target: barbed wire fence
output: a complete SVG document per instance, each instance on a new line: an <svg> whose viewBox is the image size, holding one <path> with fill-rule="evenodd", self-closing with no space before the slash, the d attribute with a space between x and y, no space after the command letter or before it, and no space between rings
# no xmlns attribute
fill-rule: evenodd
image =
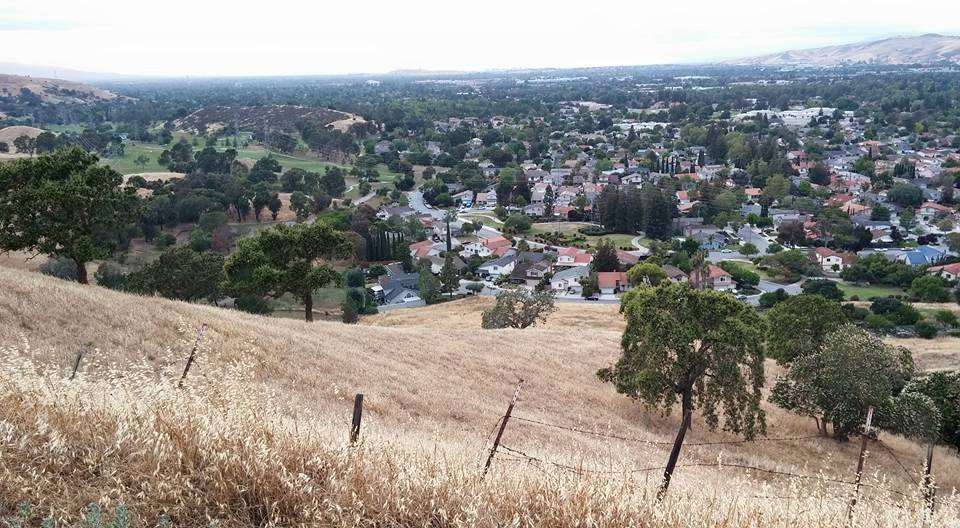
<svg viewBox="0 0 960 528"><path fill-rule="evenodd" d="M485 444L489 445L494 432L499 428L500 432L491 448L484 450L483 454L489 463L495 459L502 463L525 464L549 475L546 470L551 468L580 478L590 475L611 477L653 473L666 470L666 466L628 467L610 470L585 467L582 463L573 465L533 455L515 446L503 442L502 434L510 422L563 431L596 439L625 442L660 448L674 445L673 441L652 440L593 430L532 418L514 413L522 381L517 387L507 413L500 417L485 438ZM924 468L928 477L921 483L888 445L878 439L874 442L890 457L914 486L922 492L922 497L878 483L862 482L863 467L861 463L853 480L831 477L824 474L808 474L741 463L718 460L714 462L692 462L677 464L676 468L711 468L717 470L736 470L763 474L774 477L814 481L833 485L855 487L849 494L849 516L853 516L853 510L858 501L874 502L902 509L906 502L923 500L932 515L934 508L934 499L936 488L930 476L929 457ZM821 434L715 441L683 442L684 447L733 445L771 443L794 443L824 439ZM902 499L900 503L874 496L861 496L860 487L897 496ZM797 496L758 495L744 497L761 499L796 500L804 498ZM866 438L874 431L868 419L862 438ZM865 441L859 455L861 459L866 459Z"/></svg>
<svg viewBox="0 0 960 528"><path fill-rule="evenodd" d="M582 435L597 439L625 442L654 447L666 447L675 445L673 441L650 440L566 425L514 414L524 380L520 380L504 415L498 417L484 438L484 443L493 445L481 453L479 464L482 469L481 480L487 473L495 459L503 463L521 463L535 468L549 476L548 468L553 468L581 478L586 475L621 476L640 474L648 475L657 471L665 471L667 466L655 466L610 470L585 467L582 463L576 466L532 455L519 448L503 443L503 435L510 421ZM719 458L714 462L692 462L677 464L676 468L709 468L717 470L736 470L760 473L778 477L815 481L835 485L856 486L850 498L849 509L851 519L858 500L880 503L902 509L905 504L868 496L860 496L860 487L896 495L907 501L918 500L916 496L890 487L861 481L863 461L868 438L872 431L870 421L871 407L862 437L863 441L860 453L860 465L853 481L820 474L812 475L740 463L724 462ZM931 514L934 510L937 487L932 478L932 444L928 445L922 481L918 480L892 449L879 439L875 441L895 463L914 486L922 492L922 499ZM825 438L820 434L795 436L771 437L718 441L684 442L685 447L801 442ZM205 323L198 327L195 339L176 387L181 390L195 361L207 327ZM357 394L354 404L349 437L351 446L359 440L363 405L363 394ZM67 379L72 381L77 375L82 361L92 346L88 344L80 348L71 362L71 373ZM801 500L804 496L742 495L743 498L786 500Z"/></svg>

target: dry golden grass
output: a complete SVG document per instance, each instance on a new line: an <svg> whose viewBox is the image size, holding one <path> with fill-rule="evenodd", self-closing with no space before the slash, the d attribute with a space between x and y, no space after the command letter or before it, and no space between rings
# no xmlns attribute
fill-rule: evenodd
<svg viewBox="0 0 960 528"><path fill-rule="evenodd" d="M611 474L574 473L500 457L484 483L476 478L481 454L518 378L526 379L516 416L640 439L671 441L678 420L644 410L597 381L593 373L617 357L621 323L614 307L563 304L547 327L524 330L480 330L478 313L485 301L475 299L373 318L359 326L258 317L215 308L137 297L0 267L0 517L26 499L61 518L73 520L89 501L124 502L144 525L153 525L159 512L169 512L177 526L205 525L207 516L220 519L222 525L421 526L727 526L732 527L845 526L848 486L714 467L679 467L667 503L658 507L651 496L658 472L628 473L635 468L661 466L667 455L663 447L601 438L514 421L507 427L504 444L544 459ZM855 465L856 446L823 439L684 447L680 464L739 464L849 481ZM912 498L868 488L857 516L866 526L920 526L916 487L880 445L873 442L867 464L867 483L897 490ZM935 471L941 487L938 514L926 526L956 526L960 505L951 490L960 485L960 459L938 448ZM770 438L814 435L813 424L768 406ZM345 446L353 393L365 393L364 446L352 451ZM207 323L208 333L184 392L174 388L198 324ZM922 448L905 439L882 434L882 440L917 478ZM63 381L72 355L85 343L94 345L74 382ZM688 443L735 440L731 434L709 432L697 418Z"/></svg>

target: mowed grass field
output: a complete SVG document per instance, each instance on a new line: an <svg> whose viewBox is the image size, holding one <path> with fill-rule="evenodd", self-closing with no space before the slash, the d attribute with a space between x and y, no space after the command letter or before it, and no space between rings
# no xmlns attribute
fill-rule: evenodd
<svg viewBox="0 0 960 528"><path fill-rule="evenodd" d="M846 298L849 299L853 296L857 296L862 300L867 300L876 297L901 296L907 294L904 290L900 288L879 285L859 286L844 282L838 282L837 285L844 293Z"/></svg>
<svg viewBox="0 0 960 528"><path fill-rule="evenodd" d="M165 166L160 165L157 160L163 150L170 147L156 144L134 142L130 142L125 145L124 156L116 158L103 158L102 162L123 174L134 174L146 172L164 172L168 170ZM297 168L313 172L322 172L328 167L337 167L348 169L348 166L302 156L285 154L273 151L255 145L245 148L238 149L238 158L246 158L258 160L272 154L284 169ZM386 166L381 164L378 168L381 182L391 183L397 174L390 171ZM150 160L144 165L140 165L135 162L141 154ZM194 150L199 150L203 148L204 144L202 141ZM228 148L220 144L217 149L221 151Z"/></svg>
<svg viewBox="0 0 960 528"><path fill-rule="evenodd" d="M530 233L534 235L541 234L549 234L557 232L570 236L581 236L586 239L588 246L595 247L603 240L607 240L614 244L616 248L625 247L633 247L632 241L637 235L621 234L611 234L599 236L589 235L583 235L579 233L579 229L586 226L595 225L590 223L580 222L541 222L532 225ZM642 237L640 242L643 243Z"/></svg>
<svg viewBox="0 0 960 528"><path fill-rule="evenodd" d="M148 519L164 510L178 526L206 526L208 514L225 526L263 525L265 518L278 525L422 526L426 518L441 526L757 527L846 526L847 486L725 467L735 464L841 480L852 479L858 445L817 438L796 441L693 445L738 440L734 434L710 431L697 415L666 503L652 499L658 473L632 471L665 463L666 447L643 442L671 442L678 418L642 408L597 379L595 372L615 360L624 323L615 306L561 305L545 326L521 330L480 330L480 313L492 300L479 298L374 316L357 325L260 317L225 309L133 296L0 267L0 424L13 434L0 434L0 515L23 499L70 520L88 503L99 500L106 508L122 501L137 518ZM869 486L882 486L915 498L924 446L883 433L879 440L906 464L904 469L872 442L859 523L880 527L955 526L960 506L949 490L960 485L960 459L945 449L936 449L936 474L942 490L935 520L921 520L922 503ZM511 452L501 452L485 481L477 478L491 432L520 378L526 380L503 442L506 447L548 461L600 473L572 472L544 463L524 462ZM769 438L815 436L814 423L765 404ZM353 395L366 396L361 446L351 450L346 444ZM205 337L183 391L175 386L201 323L206 325ZM67 367L81 345L91 346L74 383L62 381ZM520 420L550 423L597 433L589 435ZM768 378L776 377L779 368L768 362Z"/></svg>

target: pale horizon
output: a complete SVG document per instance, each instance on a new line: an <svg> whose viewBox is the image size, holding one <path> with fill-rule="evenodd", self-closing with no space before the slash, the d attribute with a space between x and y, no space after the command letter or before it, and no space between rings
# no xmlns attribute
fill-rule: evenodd
<svg viewBox="0 0 960 528"><path fill-rule="evenodd" d="M924 8L904 11L902 3L880 0L865 8L861 2L816 0L769 3L754 0L722 4L694 1L651 8L640 4L620 5L612 0L539 2L511 2L496 0L467 6L433 0L400 3L373 0L357 4L303 4L290 0L277 0L267 5L236 3L227 8L209 3L174 0L160 4L52 0L43 3L6 6L0 16L0 62L94 73L158 77L284 76L379 74L400 70L475 72L498 70L706 63L785 51L931 33L960 35L960 8L953 1L937 0L923 2ZM930 11L942 14L932 21Z"/></svg>

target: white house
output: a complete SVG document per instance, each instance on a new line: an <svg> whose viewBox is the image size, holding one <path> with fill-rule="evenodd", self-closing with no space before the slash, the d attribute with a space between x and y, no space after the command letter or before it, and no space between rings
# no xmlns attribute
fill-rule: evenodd
<svg viewBox="0 0 960 528"><path fill-rule="evenodd" d="M591 270L586 266L576 266L557 272L551 279L551 289L560 292L578 293L583 290L580 281L584 278L589 276Z"/></svg>
<svg viewBox="0 0 960 528"><path fill-rule="evenodd" d="M819 247L814 250L814 257L824 272L838 272L848 267L847 264L842 255L826 247Z"/></svg>
<svg viewBox="0 0 960 528"><path fill-rule="evenodd" d="M515 254L511 254L489 262L479 267L478 272L481 276L492 277L497 277L509 275L512 273L515 267L517 258Z"/></svg>
<svg viewBox="0 0 960 528"><path fill-rule="evenodd" d="M954 263L940 266L934 266L927 269L927 273L938 275L947 280L953 282L960 279L960 263Z"/></svg>

